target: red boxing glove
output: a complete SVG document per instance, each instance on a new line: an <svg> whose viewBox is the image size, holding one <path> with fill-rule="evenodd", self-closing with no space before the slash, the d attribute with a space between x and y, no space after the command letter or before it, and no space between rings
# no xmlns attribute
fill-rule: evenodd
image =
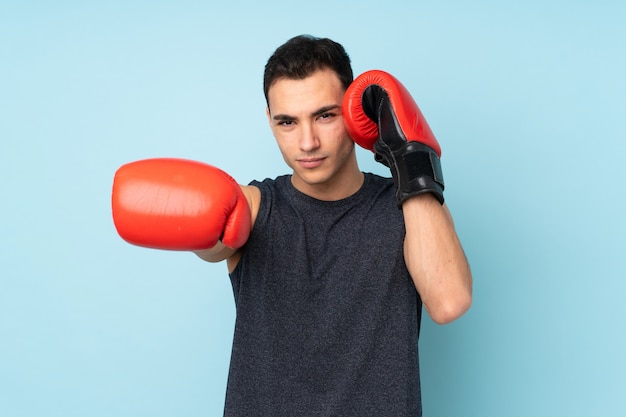
<svg viewBox="0 0 626 417"><path fill-rule="evenodd" d="M401 206L404 201L412 196L427 192L431 193L443 204L444 181L440 162L441 148L420 110L408 91L398 80L388 73L378 70L370 70L357 77L347 90L344 96L342 107L346 129L353 140L361 146L374 152L376 160L390 167L396 185L398 205Z"/></svg>
<svg viewBox="0 0 626 417"><path fill-rule="evenodd" d="M229 175L215 167L199 162L181 159L164 158L137 161L124 165L118 169L115 175L112 193L112 212L115 226L120 236L129 243L140 246L158 249L194 251L212 248L220 239L224 245L233 248L240 248L247 240L251 227L251 216L247 201L239 185Z"/></svg>

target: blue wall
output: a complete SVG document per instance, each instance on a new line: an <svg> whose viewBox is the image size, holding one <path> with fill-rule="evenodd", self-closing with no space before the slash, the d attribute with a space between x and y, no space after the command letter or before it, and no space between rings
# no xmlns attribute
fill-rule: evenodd
<svg viewBox="0 0 626 417"><path fill-rule="evenodd" d="M473 270L476 294L471 312L455 323L440 328L426 317L420 342L425 416L619 416L624 415L626 253L625 249L626 71L626 6L620 1L474 1L355 1L350 4L233 1L221 6L184 1L24 2L0 5L0 237L0 416L221 416L234 316L232 294L224 265L208 265L190 254L147 250L127 245L116 236L110 215L110 189L114 172L122 163L146 157L171 156L197 159L221 166L242 183L287 172L266 123L261 85L264 61L279 44L298 33L332 36L349 50L356 74L375 67L394 73L411 90L442 146L448 201ZM359 152L362 169L385 174L367 153Z"/></svg>

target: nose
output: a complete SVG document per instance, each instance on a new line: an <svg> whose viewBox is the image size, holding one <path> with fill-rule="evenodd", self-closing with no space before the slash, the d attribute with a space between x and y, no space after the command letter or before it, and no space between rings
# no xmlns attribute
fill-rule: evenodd
<svg viewBox="0 0 626 417"><path fill-rule="evenodd" d="M318 148L320 144L316 129L312 123L303 123L299 144L300 148L303 152L310 152Z"/></svg>

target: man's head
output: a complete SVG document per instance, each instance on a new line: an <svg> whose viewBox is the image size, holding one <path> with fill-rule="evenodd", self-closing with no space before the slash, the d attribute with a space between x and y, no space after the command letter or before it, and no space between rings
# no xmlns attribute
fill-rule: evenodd
<svg viewBox="0 0 626 417"><path fill-rule="evenodd" d="M266 101L269 107L269 98L268 93L270 88L277 80L282 79L300 80L308 77L318 70L329 69L336 73L345 91L353 80L353 74L349 57L342 45L327 38L319 38L308 35L301 35L292 38L278 48L269 59L265 67L263 88Z"/></svg>
<svg viewBox="0 0 626 417"><path fill-rule="evenodd" d="M358 167L353 141L348 134L342 117L342 101L346 90L351 83L353 77L349 58L342 46L328 39L320 39L307 36L297 36L281 46L268 61L265 73L264 86L267 103L266 114L275 139L286 163L293 170L292 183L299 191L318 199L329 200L343 198L356 192L362 183L363 177Z"/></svg>

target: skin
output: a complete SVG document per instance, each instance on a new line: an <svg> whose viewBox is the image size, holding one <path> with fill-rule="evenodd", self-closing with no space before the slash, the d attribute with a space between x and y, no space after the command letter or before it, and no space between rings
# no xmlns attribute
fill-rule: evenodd
<svg viewBox="0 0 626 417"><path fill-rule="evenodd" d="M318 71L303 80L279 79L270 87L268 95L269 105L266 112L269 124L284 160L293 171L292 183L296 189L319 200L331 201L345 198L357 192L364 182L364 176L358 166L353 142L346 131L341 110L341 102L345 91L335 73L328 69ZM441 205L430 193L409 198L403 205L406 230L404 246L405 262L426 310L434 321L440 324L449 323L464 314L470 308L472 297L472 278L469 266L454 227L453 219L446 205ZM240 252L218 243L214 248L195 253L204 260L215 262L226 259L229 271L233 271L240 259ZM240 186L250 206L253 226L257 215L261 197L259 189L252 186Z"/></svg>
<svg viewBox="0 0 626 417"><path fill-rule="evenodd" d="M296 189L317 199L324 200L336 200L345 198L357 192L363 183L364 177L357 164L354 143L347 133L343 121L341 106L344 91L339 80L333 71L322 70L303 80L280 79L269 90L269 107L266 112L270 126L286 164L293 170L292 183Z"/></svg>

